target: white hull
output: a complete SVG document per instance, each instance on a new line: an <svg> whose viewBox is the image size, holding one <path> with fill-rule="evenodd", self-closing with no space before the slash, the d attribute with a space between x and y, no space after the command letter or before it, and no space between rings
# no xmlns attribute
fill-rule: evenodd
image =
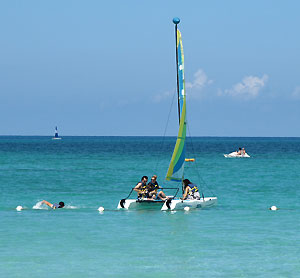
<svg viewBox="0 0 300 278"><path fill-rule="evenodd" d="M117 209L127 209L125 210L132 209L161 209L162 205L163 205L164 201L158 200L149 200L145 198L146 199L141 200L133 199L124 199L120 200L118 204Z"/></svg>
<svg viewBox="0 0 300 278"><path fill-rule="evenodd" d="M217 197L205 197L203 201L203 199L197 200L189 200L171 199L168 201L164 201L156 200L154 201L145 199L140 201L136 199L124 199L120 200L118 204L117 209L126 209L124 210L133 209L159 209L164 211L167 210L182 210L186 207L193 208L203 208L208 207L206 208L213 206L217 204Z"/></svg>
<svg viewBox="0 0 300 278"><path fill-rule="evenodd" d="M224 157L229 158L248 158L250 157L246 152L244 155L240 155L236 152L233 152L229 154L224 154Z"/></svg>
<svg viewBox="0 0 300 278"><path fill-rule="evenodd" d="M205 197L203 201L203 199L197 200L183 200L177 199L166 201L165 202L161 209L162 210L182 210L186 207L193 208L202 208L209 207L213 206L217 204L217 197Z"/></svg>
<svg viewBox="0 0 300 278"><path fill-rule="evenodd" d="M52 140L61 140L63 138L58 137L54 138L56 137L53 137Z"/></svg>

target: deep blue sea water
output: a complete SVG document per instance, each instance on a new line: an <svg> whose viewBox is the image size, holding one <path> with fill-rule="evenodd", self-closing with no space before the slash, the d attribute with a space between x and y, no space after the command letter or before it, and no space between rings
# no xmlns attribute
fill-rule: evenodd
<svg viewBox="0 0 300 278"><path fill-rule="evenodd" d="M0 277L166 277L300 277L300 138L238 138L204 137L188 140L187 151L190 157L196 158L196 163L186 163L185 177L202 187L205 196L218 196L218 206L209 209L171 212L162 212L158 210L120 211L116 209L119 199L124 198L143 175L157 174L160 185L166 185L164 179L176 138L148 137L65 137L61 140L53 140L49 137L9 137L1 136L0 144ZM66 208L58 210L32 209L42 199L54 202L65 201ZM240 147L245 147L251 158L227 159L222 154L231 152ZM279 211L271 211L267 208L273 205L279 207ZM26 208L22 212L15 211L18 204ZM96 209L101 205L106 209L102 214Z"/></svg>

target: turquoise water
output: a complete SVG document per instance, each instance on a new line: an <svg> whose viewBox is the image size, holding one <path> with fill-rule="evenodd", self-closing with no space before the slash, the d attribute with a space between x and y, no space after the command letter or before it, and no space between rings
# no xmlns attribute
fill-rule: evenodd
<svg viewBox="0 0 300 278"><path fill-rule="evenodd" d="M155 210L139 211L117 211L116 207L119 199L126 197L130 190L143 175L157 174L159 183L165 185L164 178L176 138L144 137L66 137L56 142L47 137L0 137L0 277L213 277L299 277L300 269L299 247L300 235L300 138L195 138L188 142L187 151L190 157L196 158L196 163L186 163L186 177L200 185L206 196L216 195L219 201L218 206L209 209L171 212L163 212ZM67 208L58 210L32 209L42 199L54 202L64 201ZM222 153L229 153L239 147L244 147L252 157L248 159L225 159ZM14 210L19 204L26 208L20 212ZM267 210L272 205L279 207L278 211ZM101 205L106 209L102 214L96 209ZM195 166L201 174L199 179Z"/></svg>

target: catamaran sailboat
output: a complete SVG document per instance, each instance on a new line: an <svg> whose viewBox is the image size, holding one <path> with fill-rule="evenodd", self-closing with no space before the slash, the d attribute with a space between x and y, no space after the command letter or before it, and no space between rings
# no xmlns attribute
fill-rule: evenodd
<svg viewBox="0 0 300 278"><path fill-rule="evenodd" d="M179 116L179 129L176 143L166 176L166 180L176 182L177 186L174 188L163 188L166 189L176 189L174 196L166 196L169 198L164 201L144 198L134 199L129 199L130 196L134 189L132 189L128 197L119 201L118 209L124 209L139 208L142 206L158 207L162 210L173 210L184 209L185 207L194 208L198 208L209 207L217 204L217 197L204 197L203 192L200 199L186 200L182 200L176 197L184 177L185 152L186 130L186 99L184 73L184 58L181 34L177 27L180 21L180 18L174 18L173 23L175 24L176 46L177 77L178 114Z"/></svg>
<svg viewBox="0 0 300 278"><path fill-rule="evenodd" d="M55 140L59 140L63 138L59 137L58 132L57 125L55 128L55 134L53 138L51 139Z"/></svg>

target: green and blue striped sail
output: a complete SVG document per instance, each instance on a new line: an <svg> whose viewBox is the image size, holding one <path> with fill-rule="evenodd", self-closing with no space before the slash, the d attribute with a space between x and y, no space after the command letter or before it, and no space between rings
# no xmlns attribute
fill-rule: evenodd
<svg viewBox="0 0 300 278"><path fill-rule="evenodd" d="M183 178L184 173L185 153L186 126L186 96L185 91L184 68L184 57L182 41L181 34L179 30L177 30L177 41L178 65L178 83L179 93L178 95L179 99L180 119L179 130L176 143L166 176L166 180L175 181L181 182Z"/></svg>

